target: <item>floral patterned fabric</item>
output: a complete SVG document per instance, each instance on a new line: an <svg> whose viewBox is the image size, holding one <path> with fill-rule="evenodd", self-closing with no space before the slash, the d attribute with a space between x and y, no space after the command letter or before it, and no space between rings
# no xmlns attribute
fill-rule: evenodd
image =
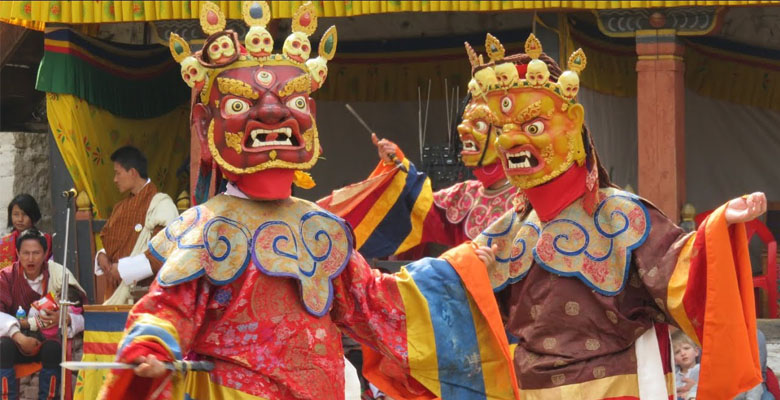
<svg viewBox="0 0 780 400"><path fill-rule="evenodd" d="M491 224L500 218L506 211L513 208L513 202L517 190L515 186L510 185L499 191L492 193L485 190L481 182L477 180L469 180L454 185L434 193L434 205L443 211L448 222L454 224L463 223L463 231L469 239L474 239Z"/></svg>

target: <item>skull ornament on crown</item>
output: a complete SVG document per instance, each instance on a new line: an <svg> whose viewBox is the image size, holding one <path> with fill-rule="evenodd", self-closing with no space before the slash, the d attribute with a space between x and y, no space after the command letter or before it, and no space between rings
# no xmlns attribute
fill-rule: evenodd
<svg viewBox="0 0 780 400"><path fill-rule="evenodd" d="M457 128L462 145L461 158L464 165L470 168L474 168L493 164L498 161L495 146L496 131L498 127L486 103L485 92L476 79L472 79L468 87L471 97L463 112L461 122ZM469 43L464 43L472 68L472 74L477 73L483 78L483 83L486 76L495 77L494 70L487 68L475 69L483 67L482 57L477 55ZM490 79L495 84L498 80Z"/></svg>
<svg viewBox="0 0 780 400"><path fill-rule="evenodd" d="M563 73L556 83L552 80L547 62L541 60L542 45L532 33L525 44L525 55L504 57L504 48L495 37L488 34L486 40L486 49L491 63L476 68L491 69L495 74L495 80L480 82L481 78L474 73L475 86L483 88L486 101L494 120L501 128L501 133L496 140L497 151L507 176L514 185L522 189L527 189L544 184L561 175L575 164L582 166L587 159L583 138L584 108L575 101L579 88L579 73L586 67L585 53L580 48L571 55L568 64L570 70Z"/></svg>
<svg viewBox="0 0 780 400"><path fill-rule="evenodd" d="M316 106L310 94L321 87L327 76L327 61L333 58L337 43L336 26L329 27L320 41L318 57L305 63L309 56L309 35L315 31L317 24L316 10L310 2L303 4L293 16L293 33L287 38L282 54L272 54L273 38L265 28L272 16L266 1L245 1L242 7L243 20L250 27L242 46L235 31L225 30L225 18L219 7L209 1L203 4L200 17L202 29L208 36L201 51L193 53L185 40L171 33L170 50L182 68L182 78L193 90L190 124L200 143L202 166L217 165L222 174L248 196L255 199L278 199L290 197L292 183L310 187L310 178L303 172L314 165L321 152L316 123Z"/></svg>

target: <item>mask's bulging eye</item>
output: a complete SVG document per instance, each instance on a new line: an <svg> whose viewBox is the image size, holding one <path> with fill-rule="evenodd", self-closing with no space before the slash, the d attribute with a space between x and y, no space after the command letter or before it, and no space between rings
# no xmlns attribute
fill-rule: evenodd
<svg viewBox="0 0 780 400"><path fill-rule="evenodd" d="M308 112L308 103L304 97L305 96L297 96L287 101L287 106L301 112Z"/></svg>
<svg viewBox="0 0 780 400"><path fill-rule="evenodd" d="M524 127L524 130L527 134L532 135L538 135L544 132L544 124L540 121L536 121L536 122L529 124Z"/></svg>
<svg viewBox="0 0 780 400"><path fill-rule="evenodd" d="M274 77L271 73L267 71L262 70L257 73L256 78L258 82L262 85L267 87L270 86L274 79Z"/></svg>
<svg viewBox="0 0 780 400"><path fill-rule="evenodd" d="M231 98L225 101L223 110L226 115L230 116L234 116L242 114L249 110L250 106L249 102L245 100L237 98Z"/></svg>
<svg viewBox="0 0 780 400"><path fill-rule="evenodd" d="M475 125L476 130L483 133L487 130L488 126L484 121L477 121Z"/></svg>
<svg viewBox="0 0 780 400"><path fill-rule="evenodd" d="M502 98L501 102L501 106L502 112L507 113L511 110L513 104L511 98L507 96L507 97Z"/></svg>

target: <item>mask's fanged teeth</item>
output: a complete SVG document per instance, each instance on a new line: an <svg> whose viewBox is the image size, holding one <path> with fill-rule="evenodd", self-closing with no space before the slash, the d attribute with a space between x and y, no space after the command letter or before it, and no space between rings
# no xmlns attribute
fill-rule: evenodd
<svg viewBox="0 0 780 400"><path fill-rule="evenodd" d="M255 129L250 132L251 143L251 147L255 148L273 146L297 146L298 144L296 139L292 135L292 129L288 127L279 128L270 130L266 129Z"/></svg>
<svg viewBox="0 0 780 400"><path fill-rule="evenodd" d="M518 153L506 155L509 169L520 168L532 168L538 166L539 163L535 156L529 151L525 150Z"/></svg>

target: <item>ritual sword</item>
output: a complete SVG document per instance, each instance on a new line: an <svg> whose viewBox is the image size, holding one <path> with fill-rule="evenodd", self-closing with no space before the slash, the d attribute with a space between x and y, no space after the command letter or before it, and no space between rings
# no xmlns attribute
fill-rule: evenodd
<svg viewBox="0 0 780 400"><path fill-rule="evenodd" d="M375 133L368 125L349 104L344 104L347 109L358 121L369 133ZM390 153L389 156L392 162L401 170L408 173L408 170L397 157L395 153Z"/></svg>
<svg viewBox="0 0 780 400"><path fill-rule="evenodd" d="M60 364L60 366L68 370L88 370L111 369L134 369L140 364L116 362L85 362L67 361ZM207 361L175 361L173 362L163 362L166 370L181 372L194 371L211 371L214 367L214 363Z"/></svg>

